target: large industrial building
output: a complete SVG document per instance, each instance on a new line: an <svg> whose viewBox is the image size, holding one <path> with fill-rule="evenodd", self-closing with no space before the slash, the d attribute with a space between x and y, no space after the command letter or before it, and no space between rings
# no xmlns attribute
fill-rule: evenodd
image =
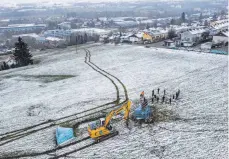
<svg viewBox="0 0 229 159"><path fill-rule="evenodd" d="M46 28L46 25L44 24L12 24L14 25L9 25L5 27L0 27L0 33L11 32L24 32L29 31L42 30Z"/></svg>

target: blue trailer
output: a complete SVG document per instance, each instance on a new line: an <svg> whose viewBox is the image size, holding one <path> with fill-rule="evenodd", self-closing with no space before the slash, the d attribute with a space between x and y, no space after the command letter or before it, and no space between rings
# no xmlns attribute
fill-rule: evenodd
<svg viewBox="0 0 229 159"><path fill-rule="evenodd" d="M133 115L133 119L137 121L151 122L152 120L152 110L150 106L148 104L146 107L142 107L140 104L134 111Z"/></svg>

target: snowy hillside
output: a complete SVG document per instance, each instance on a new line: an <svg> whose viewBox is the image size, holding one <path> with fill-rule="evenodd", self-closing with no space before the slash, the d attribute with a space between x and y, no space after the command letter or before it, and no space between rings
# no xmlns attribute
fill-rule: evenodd
<svg viewBox="0 0 229 159"><path fill-rule="evenodd" d="M129 130L122 121L115 123L115 127L119 131L119 135L85 149L69 154L68 157L89 158L160 158L166 159L173 158L181 159L188 158L195 158L224 159L228 158L228 123L228 93L228 65L227 56L174 50L151 48L146 48L142 46L116 45L106 44L88 48L91 52L91 61L98 66L121 80L126 87L130 100L137 101L141 91L145 91L146 96L150 98L152 90L159 88L167 91L169 97L180 88L181 92L180 99L169 104L158 104L157 107L162 107L172 112L177 117L164 121L156 122L152 124L144 124L140 127L131 122ZM75 49L70 47L66 49L36 53L36 57L41 61L39 64L0 72L0 158L21 154L41 152L55 148L55 130L59 122L64 122L60 118L68 116L74 123L75 114L116 100L118 92L122 102L126 98L121 84L116 81L117 87L110 80L94 70L84 62L86 54L83 48L76 53ZM13 137L5 133L41 123L47 121L47 129L39 125L39 130ZM51 158L53 154L58 155L71 151L80 147L79 143L54 152L27 158ZM87 136L87 132L85 129L83 136ZM59 119L53 123L49 121ZM82 136L77 136L79 140Z"/></svg>

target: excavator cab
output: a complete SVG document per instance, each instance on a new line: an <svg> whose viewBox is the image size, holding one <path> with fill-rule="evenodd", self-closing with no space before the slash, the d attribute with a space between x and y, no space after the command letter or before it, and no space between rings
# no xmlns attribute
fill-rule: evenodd
<svg viewBox="0 0 229 159"><path fill-rule="evenodd" d="M101 126L104 125L105 121L105 118L100 118L100 124Z"/></svg>
<svg viewBox="0 0 229 159"><path fill-rule="evenodd" d="M105 118L100 118L100 119L90 124L89 123L89 127L92 129L90 130L94 130L99 127L103 126L105 122Z"/></svg>
<svg viewBox="0 0 229 159"><path fill-rule="evenodd" d="M105 120L107 119L104 118L100 118L100 123L101 125L99 126L103 126L105 124ZM107 128L110 132L112 130L111 121L109 121L109 122L106 127L107 127Z"/></svg>

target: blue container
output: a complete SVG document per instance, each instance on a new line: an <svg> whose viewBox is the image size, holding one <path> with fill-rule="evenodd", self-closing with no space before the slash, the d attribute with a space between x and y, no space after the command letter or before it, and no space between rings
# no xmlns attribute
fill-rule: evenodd
<svg viewBox="0 0 229 159"><path fill-rule="evenodd" d="M57 145L59 145L73 138L74 138L74 136L73 129L71 128L58 127L56 130L56 135Z"/></svg>
<svg viewBox="0 0 229 159"><path fill-rule="evenodd" d="M146 108L142 108L142 106L140 105L135 109L134 114L134 118L138 120L149 120L150 119L152 114L151 107L149 106L144 107Z"/></svg>

